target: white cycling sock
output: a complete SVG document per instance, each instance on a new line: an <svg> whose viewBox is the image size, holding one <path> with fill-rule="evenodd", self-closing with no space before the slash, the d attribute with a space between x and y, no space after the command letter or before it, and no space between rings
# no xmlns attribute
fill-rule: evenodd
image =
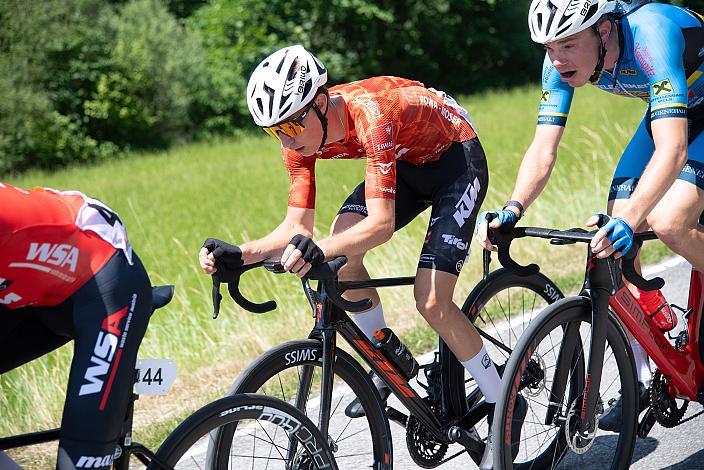
<svg viewBox="0 0 704 470"><path fill-rule="evenodd" d="M379 329L386 328L387 326L384 317L381 302L379 302L376 306L366 311L349 315L353 321L362 331L369 340L374 341L374 332Z"/></svg>
<svg viewBox="0 0 704 470"><path fill-rule="evenodd" d="M646 352L638 342L636 339L630 340L630 345L633 352L638 379L638 381L644 384L648 388L652 380L652 373L648 356Z"/></svg>
<svg viewBox="0 0 704 470"><path fill-rule="evenodd" d="M500 378L493 362L487 352L484 345L477 355L470 359L461 363L475 380L480 389L484 395L486 403L495 403L498 397L500 384Z"/></svg>

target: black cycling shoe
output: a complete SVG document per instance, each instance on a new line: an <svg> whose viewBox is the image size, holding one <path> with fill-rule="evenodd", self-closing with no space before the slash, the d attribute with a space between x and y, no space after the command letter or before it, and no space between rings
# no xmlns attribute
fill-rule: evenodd
<svg viewBox="0 0 704 470"><path fill-rule="evenodd" d="M369 375L382 400L385 403L391 393L390 389L373 371L369 371ZM358 398L356 398L345 408L345 415L350 418L357 418L365 416L365 412Z"/></svg>
<svg viewBox="0 0 704 470"><path fill-rule="evenodd" d="M623 402L621 394L616 402L605 412L600 419L598 425L599 429L614 432L620 432L622 425ZM643 384L639 382L639 404L638 415L648 407L650 403L650 394L648 389Z"/></svg>
<svg viewBox="0 0 704 470"><path fill-rule="evenodd" d="M520 448L520 438L527 410L527 401L522 395L518 395L514 408L512 420L511 433L511 446L512 460L515 460ZM487 439L483 456L479 466L480 470L493 470L493 440L491 432Z"/></svg>

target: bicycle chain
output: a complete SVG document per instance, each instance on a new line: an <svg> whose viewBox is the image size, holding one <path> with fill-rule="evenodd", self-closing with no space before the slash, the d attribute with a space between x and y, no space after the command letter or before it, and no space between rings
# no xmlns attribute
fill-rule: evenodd
<svg viewBox="0 0 704 470"><path fill-rule="evenodd" d="M669 393L669 379L658 369L654 374L650 391L651 408L658 423L664 427L671 428L679 425L688 407L689 402L685 400L680 408L677 404L676 399L672 398Z"/></svg>

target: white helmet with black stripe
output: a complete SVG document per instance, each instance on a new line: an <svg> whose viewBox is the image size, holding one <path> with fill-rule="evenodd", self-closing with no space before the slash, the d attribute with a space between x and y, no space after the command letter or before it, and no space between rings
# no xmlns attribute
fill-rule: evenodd
<svg viewBox="0 0 704 470"><path fill-rule="evenodd" d="M619 5L617 0L533 0L530 6L528 22L532 40L540 44L544 44L565 38L580 32L594 25L603 15L617 11Z"/></svg>
<svg viewBox="0 0 704 470"><path fill-rule="evenodd" d="M250 112L256 124L261 127L269 127L286 120L311 102L315 97L319 88L327 82L327 71L321 62L301 45L295 45L283 48L271 54L258 65L250 77L247 89L247 101Z"/></svg>

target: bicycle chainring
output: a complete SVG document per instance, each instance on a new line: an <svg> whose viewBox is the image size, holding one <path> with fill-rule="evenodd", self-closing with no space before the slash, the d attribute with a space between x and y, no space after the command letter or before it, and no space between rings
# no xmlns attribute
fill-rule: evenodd
<svg viewBox="0 0 704 470"><path fill-rule="evenodd" d="M669 380L658 368L653 377L650 393L651 403L651 408L658 423L664 427L669 428L677 426L682 419L688 407L689 401L684 400L682 406L678 406L676 399L671 397L669 390Z"/></svg>
<svg viewBox="0 0 704 470"><path fill-rule="evenodd" d="M432 434L413 416L409 416L406 428L406 442L409 453L414 462L420 467L425 468L435 468L440 464L445 456L448 449L448 444L436 440Z"/></svg>

